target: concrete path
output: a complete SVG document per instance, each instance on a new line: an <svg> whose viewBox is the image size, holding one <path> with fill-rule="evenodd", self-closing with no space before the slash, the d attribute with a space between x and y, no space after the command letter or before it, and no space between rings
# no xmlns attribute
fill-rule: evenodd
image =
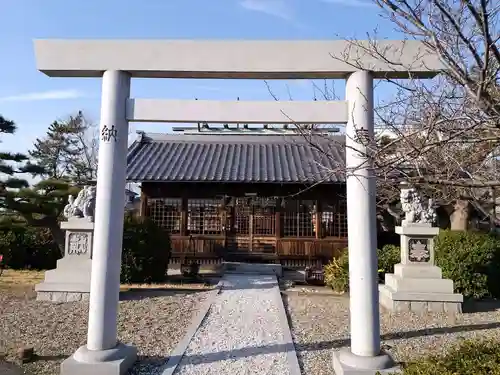
<svg viewBox="0 0 500 375"><path fill-rule="evenodd" d="M276 277L271 275L226 274L222 280L220 293L214 296L209 309L199 327L192 335L183 356L179 356L176 367L171 366L175 359L171 359L164 374L185 375L237 375L241 374L278 375L301 375Z"/></svg>

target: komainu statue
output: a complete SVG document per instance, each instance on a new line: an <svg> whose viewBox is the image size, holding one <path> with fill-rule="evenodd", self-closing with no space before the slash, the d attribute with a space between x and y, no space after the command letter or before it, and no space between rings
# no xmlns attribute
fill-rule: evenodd
<svg viewBox="0 0 500 375"><path fill-rule="evenodd" d="M70 194L68 198L68 203L65 207L63 211L63 215L68 219L75 218L87 218L93 220L95 211L96 191L95 186L85 186L77 195L76 199Z"/></svg>
<svg viewBox="0 0 500 375"><path fill-rule="evenodd" d="M429 199L426 203L416 188L407 187L409 188L402 188L400 194L400 198L402 209L405 214L405 217L401 225L416 224L428 224L432 225L436 222L437 216L434 208L432 199Z"/></svg>

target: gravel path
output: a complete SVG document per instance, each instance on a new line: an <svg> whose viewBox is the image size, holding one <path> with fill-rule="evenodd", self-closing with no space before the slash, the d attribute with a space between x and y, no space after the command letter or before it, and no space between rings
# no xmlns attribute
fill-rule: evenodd
<svg viewBox="0 0 500 375"><path fill-rule="evenodd" d="M189 344L185 354L176 370L174 375L234 375L245 374L290 375L285 347L283 343L284 337L278 310L281 299L276 276L235 275L226 275L223 280L224 287L213 303L207 316Z"/></svg>
<svg viewBox="0 0 500 375"><path fill-rule="evenodd" d="M484 337L500 339L500 310L495 310L495 305L483 303L480 306L484 312L466 313L456 316L448 316L444 314L429 314L422 316L411 313L390 313L381 309L381 327L382 345L388 345L396 361L412 361L425 355L441 353L462 338L471 338ZM303 375L330 375L334 373L331 363L332 350L349 346L349 302L347 297L321 296L312 296L298 295L294 293L283 297L290 319L292 332Z"/></svg>
<svg viewBox="0 0 500 375"><path fill-rule="evenodd" d="M60 304L36 301L31 298L14 296L2 291L0 295L0 352L7 353L8 359L12 359L12 355L20 346L33 346L36 354L40 356L37 361L23 365L23 369L28 373L40 375L59 374L59 364L74 352L77 348L85 343L87 330L88 304L80 302ZM127 300L121 301L119 307L118 330L119 340L128 343L132 343L138 347L140 359L131 371L131 375L158 373L159 366L165 363L166 358L181 339L190 321L192 312L205 297L207 292L185 293L176 293L172 291L149 293L145 291L125 294Z"/></svg>

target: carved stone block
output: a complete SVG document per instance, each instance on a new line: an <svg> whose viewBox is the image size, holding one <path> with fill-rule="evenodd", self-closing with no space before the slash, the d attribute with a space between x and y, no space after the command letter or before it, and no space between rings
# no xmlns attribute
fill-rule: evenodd
<svg viewBox="0 0 500 375"><path fill-rule="evenodd" d="M66 230L65 255L63 258L58 260L56 269L50 270L45 273L45 281L35 286L38 300L57 302L70 302L86 300L90 292L91 261L92 255L93 229L94 223L85 218L71 218L73 219L61 223L61 228Z"/></svg>
<svg viewBox="0 0 500 375"><path fill-rule="evenodd" d="M434 265L434 238L439 232L439 228L416 224L416 225L396 227L396 231L401 237L401 264L423 264Z"/></svg>
<svg viewBox="0 0 500 375"><path fill-rule="evenodd" d="M76 232L68 231L67 236L67 256L75 256L86 255L91 256L91 246L92 246L91 242L92 238L91 233L87 232Z"/></svg>
<svg viewBox="0 0 500 375"><path fill-rule="evenodd" d="M432 242L427 238L409 238L408 243L408 260L411 262L417 262L415 263L426 262L424 263L430 262L431 258L431 246L430 242Z"/></svg>

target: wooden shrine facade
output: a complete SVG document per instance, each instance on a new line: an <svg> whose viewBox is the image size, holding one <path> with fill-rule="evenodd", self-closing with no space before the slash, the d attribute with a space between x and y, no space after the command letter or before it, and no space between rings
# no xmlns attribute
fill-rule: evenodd
<svg viewBox="0 0 500 375"><path fill-rule="evenodd" d="M217 139L211 136L188 139L184 136L157 137L143 136L138 145L132 145L129 154L128 179L141 182L141 215L150 217L170 233L174 259L196 258L203 263L217 263L223 260L254 261L279 261L286 265L299 267L326 262L347 246L347 230L345 185L339 174L329 172L326 177L319 172L326 182L318 184L311 180L317 176L305 173L308 158L322 161L320 155L308 155L305 144L294 139L293 145L281 146L269 137L256 139L251 136ZM268 159L276 154L283 159L273 164ZM342 162L340 154L334 156ZM336 167L329 164L330 169Z"/></svg>

